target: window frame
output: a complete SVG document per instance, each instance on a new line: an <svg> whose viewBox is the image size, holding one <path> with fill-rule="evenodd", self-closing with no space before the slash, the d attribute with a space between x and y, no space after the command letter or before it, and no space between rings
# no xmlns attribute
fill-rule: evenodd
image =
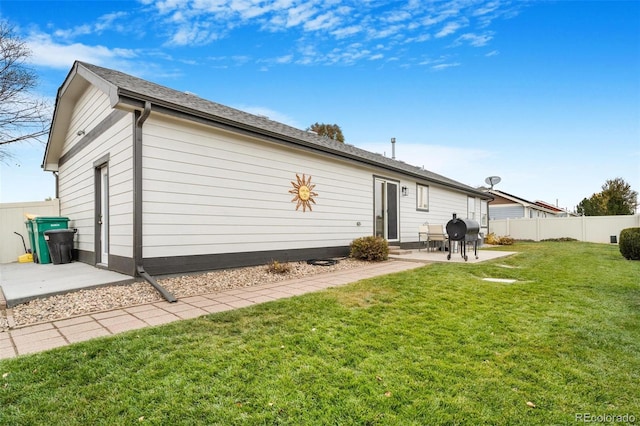
<svg viewBox="0 0 640 426"><path fill-rule="evenodd" d="M474 197L468 196L467 199L467 218L475 221L476 219L477 214L476 209L476 198Z"/></svg>
<svg viewBox="0 0 640 426"><path fill-rule="evenodd" d="M429 201L430 189L429 185L425 185L416 183L416 210L420 211L429 212ZM424 207L425 203L420 203L423 197L422 189L424 189L424 193L426 196L426 207Z"/></svg>

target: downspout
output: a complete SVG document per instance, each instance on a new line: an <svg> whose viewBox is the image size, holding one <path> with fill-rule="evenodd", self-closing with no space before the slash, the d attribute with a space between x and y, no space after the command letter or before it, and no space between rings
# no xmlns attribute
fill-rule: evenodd
<svg viewBox="0 0 640 426"><path fill-rule="evenodd" d="M491 201L494 201L492 200L488 200L487 203L487 235L491 233L490 228L490 223L489 206Z"/></svg>
<svg viewBox="0 0 640 426"><path fill-rule="evenodd" d="M55 180L55 198L58 199L59 197L59 176L58 171L52 171L53 176L54 174Z"/></svg>
<svg viewBox="0 0 640 426"><path fill-rule="evenodd" d="M168 301L172 303L177 302L176 298L164 288L150 275L144 270L143 259L142 230L142 153L142 127L144 123L149 116L151 111L151 103L146 100L143 112L135 111L135 128L133 152L134 164L134 188L133 237L135 273L143 278L150 284Z"/></svg>

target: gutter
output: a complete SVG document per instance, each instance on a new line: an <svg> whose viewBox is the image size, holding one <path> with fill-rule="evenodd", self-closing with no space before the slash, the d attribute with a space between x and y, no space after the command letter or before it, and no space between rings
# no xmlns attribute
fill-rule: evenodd
<svg viewBox="0 0 640 426"><path fill-rule="evenodd" d="M142 246L142 126L149 116L151 112L151 102L146 101L142 112L136 110L134 114L135 121L133 154L134 164L134 176L133 225L134 229L133 231L134 259L135 269L134 273L143 278L157 290L168 302L174 303L178 300L168 291L164 288L149 274L145 271L143 263Z"/></svg>

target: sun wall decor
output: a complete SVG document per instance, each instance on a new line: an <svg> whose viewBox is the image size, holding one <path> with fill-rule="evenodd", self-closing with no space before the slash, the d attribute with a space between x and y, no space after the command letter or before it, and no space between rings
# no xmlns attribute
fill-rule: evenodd
<svg viewBox="0 0 640 426"><path fill-rule="evenodd" d="M308 209L312 211L311 203L316 204L316 203L313 197L319 196L316 192L312 192L315 187L316 186L311 184L311 175L307 178L305 174L303 174L302 178L296 173L297 182L291 181L293 188L288 192L295 195L291 201L296 203L296 212L302 206L304 213Z"/></svg>

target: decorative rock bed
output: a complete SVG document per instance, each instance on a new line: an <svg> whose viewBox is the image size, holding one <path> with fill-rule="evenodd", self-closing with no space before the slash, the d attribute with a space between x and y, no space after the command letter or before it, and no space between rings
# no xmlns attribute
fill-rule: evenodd
<svg viewBox="0 0 640 426"><path fill-rule="evenodd" d="M163 300L159 293L148 283L141 281L128 285L115 285L77 291L34 300L15 306L9 310L16 327L30 324L67 318L84 314L155 302ZM268 265L215 271L205 273L170 277L159 279L158 283L178 298L203 294L208 294L230 289L247 287L299 278L316 274L356 268L367 264L367 262L350 259L342 259L335 264L309 264L305 262L288 262L288 272L279 274L268 271ZM9 324L4 311L0 315L0 332L9 330Z"/></svg>

